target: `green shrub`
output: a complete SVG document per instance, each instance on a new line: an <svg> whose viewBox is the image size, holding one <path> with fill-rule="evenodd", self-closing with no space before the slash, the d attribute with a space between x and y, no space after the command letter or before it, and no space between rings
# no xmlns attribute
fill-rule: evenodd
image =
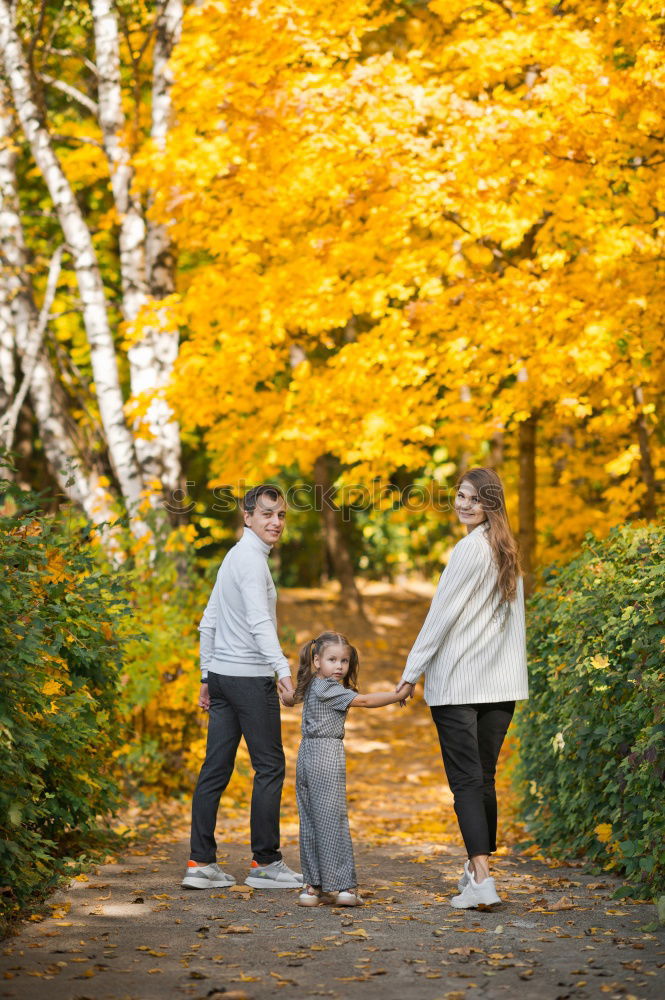
<svg viewBox="0 0 665 1000"><path fill-rule="evenodd" d="M112 756L119 741L118 682L123 630L128 608L121 591L122 573L106 574L96 565L93 546L87 541L85 528L77 529L64 512L55 518L44 513L36 498L0 481L0 542L3 568L0 577L0 772L0 919L9 917L36 894L42 895L55 881L95 828L99 817L110 813L118 803Z"/></svg>
<svg viewBox="0 0 665 1000"><path fill-rule="evenodd" d="M117 762L127 796L139 798L191 793L196 776L198 762L206 736L205 717L197 705L200 678L197 628L212 586L211 582L201 577L195 565L191 526L184 526L173 530L155 525L156 554L153 559L140 551L131 557L126 593L142 635L126 642L123 651L122 689L119 707L123 720L123 735Z"/></svg>
<svg viewBox="0 0 665 1000"><path fill-rule="evenodd" d="M612 532L603 542L587 537L580 556L566 567L551 569L543 589L531 600L529 628L531 697L518 714L522 808L532 836L544 849L557 856L587 856L604 868L612 868L625 875L629 884L624 893L652 897L665 889L665 825L662 796L665 773L665 714L663 704L663 641L665 621L665 531L657 526L627 527Z"/></svg>

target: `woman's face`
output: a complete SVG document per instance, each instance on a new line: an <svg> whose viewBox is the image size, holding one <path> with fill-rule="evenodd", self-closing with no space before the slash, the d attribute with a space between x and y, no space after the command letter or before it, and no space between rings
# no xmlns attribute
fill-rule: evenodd
<svg viewBox="0 0 665 1000"><path fill-rule="evenodd" d="M455 501L454 506L460 522L470 530L487 520L487 516L485 511L482 507L475 487L468 480L463 480L458 489Z"/></svg>
<svg viewBox="0 0 665 1000"><path fill-rule="evenodd" d="M320 655L314 657L314 665L319 675L325 678L332 677L340 683L349 672L351 651L348 646L340 644L332 644L324 647Z"/></svg>

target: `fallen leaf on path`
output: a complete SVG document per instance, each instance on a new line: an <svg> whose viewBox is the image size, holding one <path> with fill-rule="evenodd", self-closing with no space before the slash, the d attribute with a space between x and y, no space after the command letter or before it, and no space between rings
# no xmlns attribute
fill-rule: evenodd
<svg viewBox="0 0 665 1000"><path fill-rule="evenodd" d="M247 926L243 925L232 925L220 929L220 934L244 934L253 933L253 929Z"/></svg>
<svg viewBox="0 0 665 1000"><path fill-rule="evenodd" d="M549 909L553 911L558 911L574 909L575 905L571 899L566 896L562 896L560 900L550 906Z"/></svg>
<svg viewBox="0 0 665 1000"><path fill-rule="evenodd" d="M352 931L343 931L343 934L354 937L358 937L366 940L368 936L366 930L363 928L358 928Z"/></svg>

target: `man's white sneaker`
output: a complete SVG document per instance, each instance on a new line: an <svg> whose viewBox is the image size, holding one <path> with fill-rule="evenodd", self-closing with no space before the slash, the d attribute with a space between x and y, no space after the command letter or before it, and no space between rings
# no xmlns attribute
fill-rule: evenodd
<svg viewBox="0 0 665 1000"><path fill-rule="evenodd" d="M465 909L469 908L490 909L500 904L501 900L497 893L493 877L488 877L482 883L477 883L472 872L468 871L469 880L459 895L453 897L450 904L456 908Z"/></svg>
<svg viewBox="0 0 665 1000"><path fill-rule="evenodd" d="M280 889L301 888L303 884L303 876L288 867L282 859L267 865L259 865L256 861L252 862L250 872L244 883L254 888L271 889Z"/></svg>
<svg viewBox="0 0 665 1000"><path fill-rule="evenodd" d="M461 893L466 885L468 884L471 871L470 866L470 862L471 861L467 860L464 865L464 870L458 881L458 891Z"/></svg>
<svg viewBox="0 0 665 1000"><path fill-rule="evenodd" d="M205 889L219 887L226 887L234 885L235 881L234 877L224 872L217 863L212 863L204 866L189 862L186 872L181 884L184 888L199 889Z"/></svg>

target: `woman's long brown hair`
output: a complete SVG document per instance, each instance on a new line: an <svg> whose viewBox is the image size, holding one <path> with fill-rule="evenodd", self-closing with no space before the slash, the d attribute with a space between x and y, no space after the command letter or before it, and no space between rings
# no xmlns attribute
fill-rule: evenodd
<svg viewBox="0 0 665 1000"><path fill-rule="evenodd" d="M459 478L456 489L460 487L463 481L467 481L475 488L481 505L487 516L489 542L498 573L497 587L503 600L511 601L515 598L518 578L521 572L517 542L511 530L505 504L504 488L500 479L492 468L478 467L468 470Z"/></svg>
<svg viewBox="0 0 665 1000"><path fill-rule="evenodd" d="M316 656L321 656L327 646L332 645L341 645L349 648L349 670L343 681L344 687L356 690L359 662L358 652L343 635L332 631L326 631L303 645L300 651L297 678L294 698L295 702L302 701L316 670L314 660Z"/></svg>

